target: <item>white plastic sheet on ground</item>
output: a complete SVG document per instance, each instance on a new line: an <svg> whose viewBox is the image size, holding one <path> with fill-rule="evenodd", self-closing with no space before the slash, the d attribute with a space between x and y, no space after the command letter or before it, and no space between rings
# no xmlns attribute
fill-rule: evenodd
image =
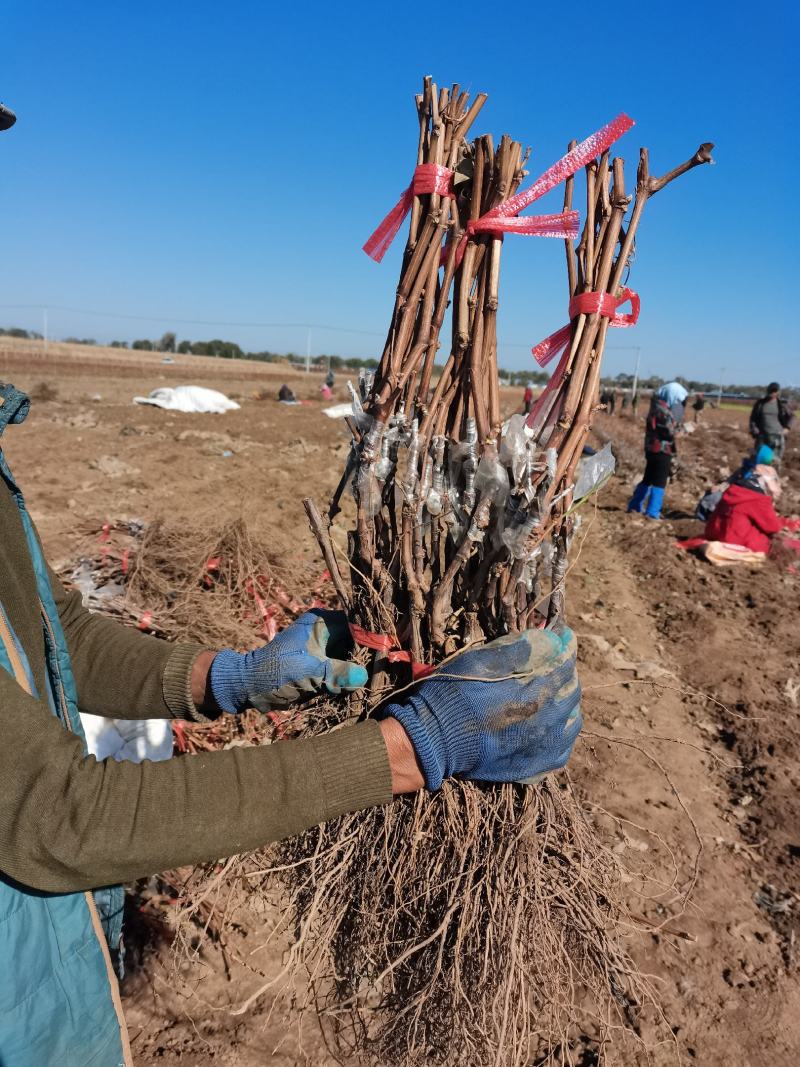
<svg viewBox="0 0 800 1067"><path fill-rule="evenodd" d="M156 761L171 758L173 748L171 721L166 719L127 720L112 719L81 712L81 719L85 734L88 751L100 761L110 757L117 761L130 761L138 763L145 759Z"/></svg>
<svg viewBox="0 0 800 1067"><path fill-rule="evenodd" d="M323 413L331 419L339 419L351 415L353 412L352 404L349 402L334 405L323 409Z"/></svg>
<svg viewBox="0 0 800 1067"><path fill-rule="evenodd" d="M190 385L173 387L161 387L154 390L146 397L134 397L134 403L152 405L168 410L190 413L213 413L220 414L230 410L238 410L241 406L220 392L208 388Z"/></svg>

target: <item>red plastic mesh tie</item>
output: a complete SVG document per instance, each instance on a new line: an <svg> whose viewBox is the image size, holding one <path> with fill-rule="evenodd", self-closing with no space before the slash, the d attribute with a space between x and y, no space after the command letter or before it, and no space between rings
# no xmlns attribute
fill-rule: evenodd
<svg viewBox="0 0 800 1067"><path fill-rule="evenodd" d="M419 164L415 169L411 184L405 189L396 205L386 216L363 246L363 250L376 262L380 262L397 234L413 203L413 197L434 193L449 197L454 196L452 185L453 171L439 164Z"/></svg>
<svg viewBox="0 0 800 1067"><path fill-rule="evenodd" d="M569 301L569 316L571 320L582 314L598 314L609 319L609 326L616 328L630 327L636 324L640 310L640 298L635 292L627 288L622 288L618 299L608 293L590 292L576 295ZM571 325L567 324L537 344L531 351L539 366L545 366L563 350L570 340ZM630 313L618 314L617 309L629 299L632 309Z"/></svg>
<svg viewBox="0 0 800 1067"><path fill-rule="evenodd" d="M640 311L640 297L628 288L622 288L618 299L607 293L590 292L574 296L569 303L570 320L581 314L598 314L609 319L609 326L623 328L635 325ZM571 334L571 324L567 324L536 345L531 351L539 366L544 366L561 353L560 361L526 419L526 425L533 427L540 413L544 408L554 390L558 389L566 374L569 360L569 345ZM617 314L617 308L630 299L632 309L629 314Z"/></svg>
<svg viewBox="0 0 800 1067"><path fill-rule="evenodd" d="M388 661L392 663L403 662L409 663L412 671L412 677L416 680L424 677L429 674L435 669L433 665L417 662L412 659L410 652L400 648L396 639L388 635L375 633L351 623L349 627L354 641L358 644L376 651L386 651Z"/></svg>
<svg viewBox="0 0 800 1067"><path fill-rule="evenodd" d="M577 145L549 168L530 186L504 201L480 218L469 223L460 241L456 254L456 265L460 265L469 235L476 232L507 233L519 233L525 235L574 239L578 236L579 215L577 211L568 211L553 215L519 217L519 212L540 198L602 153L634 125L634 121L622 112L612 121ZM446 261L446 247L442 256L442 262Z"/></svg>

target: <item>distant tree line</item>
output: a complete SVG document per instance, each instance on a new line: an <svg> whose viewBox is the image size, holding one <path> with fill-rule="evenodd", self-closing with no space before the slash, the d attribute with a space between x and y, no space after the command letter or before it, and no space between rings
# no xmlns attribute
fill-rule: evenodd
<svg viewBox="0 0 800 1067"><path fill-rule="evenodd" d="M717 393L719 389L719 383L689 379L681 375L673 379L683 385L690 394L700 393L712 395ZM723 383L723 395L739 394L743 396L756 398L764 394L765 385L741 385ZM613 377L605 377L601 379L602 386L623 389L631 389L634 382L634 375L627 373L621 373ZM637 389L647 392L656 390L666 383L667 379L657 376L650 376L638 378ZM789 389L783 391L790 392L794 391Z"/></svg>
<svg viewBox="0 0 800 1067"><path fill-rule="evenodd" d="M294 365L305 365L306 357L295 353L281 354L268 351L244 351L237 343L218 339L203 341L178 340L175 332L167 331L158 340L138 339L131 342L115 340L110 343L111 348L211 356L219 358L253 360L263 362L288 362ZM311 363L316 369L330 369L336 371L344 368L365 369L377 369L378 359L371 358L365 359L335 355L319 355L312 358ZM549 372L538 369L512 371L500 370L501 385L525 387L530 382L537 386L545 384L550 376ZM676 379L691 393L717 393L719 383L686 379L678 375ZM726 385L722 388L725 394L737 393L750 397L757 397L763 394L766 385ZM602 377L602 386L630 390L634 380L633 374L621 373L613 377ZM42 340L42 333L14 327L0 328L0 336L25 339ZM657 376L639 377L637 388L643 391L656 390L667 380ZM95 346L97 341L91 338L68 337L63 340L67 343ZM441 373L441 366L434 368L434 377Z"/></svg>

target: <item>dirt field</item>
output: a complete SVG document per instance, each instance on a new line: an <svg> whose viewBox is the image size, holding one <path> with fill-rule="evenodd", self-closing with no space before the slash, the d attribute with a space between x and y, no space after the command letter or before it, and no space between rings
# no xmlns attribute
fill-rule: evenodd
<svg viewBox="0 0 800 1067"><path fill-rule="evenodd" d="M667 492L667 519L658 524L625 515L624 502L641 469L641 423L600 415L597 431L614 442L619 476L582 512L581 547L568 581L570 620L580 639L586 727L569 771L619 860L649 874L644 893L638 879L630 881L633 911L655 929L633 939L638 960L657 979L676 1042L650 1047L649 1062L757 1067L794 1065L800 1043L800 991L795 944L800 860L800 648L797 625L800 577L779 560L757 569L715 569L675 548L675 538L701 532L691 515L702 488L736 466L747 448L746 411L708 411L701 427L680 440L682 472ZM338 481L347 447L346 428L323 417L317 391L321 378L294 373L289 381L306 404L291 408L251 397L265 385L275 392L287 373L273 366L250 366L189 356L165 367L158 356L138 361L135 375L123 354L81 353L79 360L52 351L45 365L33 349L0 352L0 376L36 394L47 380L57 398L35 402L25 425L8 429L2 445L22 485L52 561L75 555L87 521L126 516L244 516L258 533L269 537L289 565L317 560L300 501L305 494L324 501ZM179 984L170 977L166 950L126 987L126 1007L137 1064L192 1065L329 1063L316 1031L270 1015L267 996L246 1016L229 1013L277 966L274 948L250 955L266 939L266 928L242 929L230 953L247 961L248 970L209 951ZM221 416L185 415L132 405L132 395L180 382L214 386L241 400L242 410ZM800 511L800 431L796 430L783 468L788 484L780 509L785 515ZM646 1063L644 1044L640 1053L606 1052L606 1064ZM510 392L504 398L508 413L520 397ZM596 1064L595 1049L576 1062ZM347 399L340 375L336 400Z"/></svg>

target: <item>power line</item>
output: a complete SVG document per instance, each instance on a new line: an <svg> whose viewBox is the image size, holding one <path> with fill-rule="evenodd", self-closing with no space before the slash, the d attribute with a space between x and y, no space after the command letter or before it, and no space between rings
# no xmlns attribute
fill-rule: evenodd
<svg viewBox="0 0 800 1067"><path fill-rule="evenodd" d="M0 309L19 310L57 311L111 319L147 322L155 322L173 325L224 326L224 327L321 330L346 334L376 337L384 337L385 333L355 328L310 322L266 322L219 320L203 320L154 315L142 315L106 312L51 304L0 304ZM500 342L497 346L502 349L531 349L531 342ZM638 346L606 346L606 351L636 351Z"/></svg>
<svg viewBox="0 0 800 1067"><path fill-rule="evenodd" d="M258 328L291 328L320 329L337 332L370 336L385 336L379 332L310 322L268 322L188 319L171 316L151 315L138 315L126 313L115 313L50 304L1 304L0 308L21 310L58 311L111 319L117 319L146 322L155 322L179 325L195 325Z"/></svg>

